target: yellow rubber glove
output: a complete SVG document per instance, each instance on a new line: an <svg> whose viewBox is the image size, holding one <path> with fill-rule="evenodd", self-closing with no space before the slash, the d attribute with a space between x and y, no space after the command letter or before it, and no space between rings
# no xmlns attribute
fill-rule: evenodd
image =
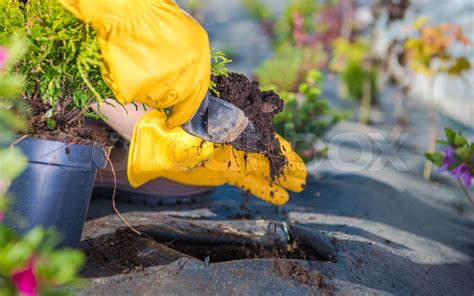
<svg viewBox="0 0 474 296"><path fill-rule="evenodd" d="M159 109L171 108L172 112L168 115L160 111L153 111L145 115L137 122L131 142L128 169L128 175L131 185L137 187L151 180L163 177L185 184L216 186L228 183L248 191L266 201L279 205L284 204L288 199L287 189L298 192L304 189L306 177L306 170L302 161L291 149L290 145L281 138L282 148L290 162L281 177L274 182L270 181L268 160L261 154L252 153L246 154L228 145L217 145L190 135L179 126L191 119L207 93L210 82L210 48L207 33L197 22L184 12L171 0L60 0L65 7L83 21L92 24L100 41L102 54L107 66L107 72L103 73L104 79L113 90L119 102L125 104L134 101L144 103Z"/></svg>
<svg viewBox="0 0 474 296"><path fill-rule="evenodd" d="M181 10L173 0L60 0L65 7L80 19L87 23L91 23L97 34L101 47L102 54L107 66L107 72L103 73L104 79L114 92L118 101L123 104L138 102L161 109L166 108L173 109L166 122L169 127L179 126L191 119L199 107L209 88L211 60L209 39L206 31L190 16Z"/></svg>
<svg viewBox="0 0 474 296"><path fill-rule="evenodd" d="M128 163L128 177L131 185L137 187L157 178L163 177L181 183L190 185L219 186L227 183L238 187L266 201L280 206L288 201L288 194L285 189L297 192L302 191L305 187L307 172L304 164L300 157L294 153L289 144L284 139L279 138L282 145L282 149L289 161L281 177L271 183L269 162L263 154L242 152L229 145L217 144L205 141L189 134L180 127L168 128L165 123L167 117L165 113L155 110L144 115L136 125L132 139Z"/></svg>

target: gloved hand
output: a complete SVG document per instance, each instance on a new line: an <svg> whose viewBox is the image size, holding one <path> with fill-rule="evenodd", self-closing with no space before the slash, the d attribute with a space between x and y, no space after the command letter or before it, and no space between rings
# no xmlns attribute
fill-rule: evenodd
<svg viewBox="0 0 474 296"><path fill-rule="evenodd" d="M228 183L239 187L269 202L280 205L285 203L288 199L287 189L298 192L305 188L306 170L302 161L291 149L290 145L281 138L282 147L289 160L289 164L281 177L273 183L269 176L269 163L264 155L239 151L228 145L219 145L202 140L185 132L180 126L192 118L207 93L210 82L210 48L207 33L197 22L184 12L172 0L60 0L65 7L85 22L92 24L100 41L102 54L108 68L106 73L103 73L104 79L114 92L118 101L124 104L134 101L143 103L159 109L171 108L171 114L156 110L146 114L137 122L132 138L129 155L128 175L131 185L137 187L153 179L164 177L184 184L216 186Z"/></svg>
<svg viewBox="0 0 474 296"><path fill-rule="evenodd" d="M299 156L292 151L291 147L284 139L280 138L282 149L289 161L281 177L272 182L270 178L269 162L263 154L242 152L229 145L219 144L204 141L187 133L180 127L170 129L165 125L166 113L156 110L144 115L137 123L132 137L128 163L128 175L130 183L136 187L146 183L151 180L162 177L181 183L191 185L219 186L227 183L238 187L266 201L280 206L288 201L288 194L285 189L297 192L304 190L307 175L305 165Z"/></svg>
<svg viewBox="0 0 474 296"><path fill-rule="evenodd" d="M168 108L172 110L166 122L169 127L179 126L191 119L205 97L209 87L211 62L210 45L206 31L190 16L181 10L173 0L60 0L63 5L77 17L87 23L91 23L97 34L101 47L102 55L108 68L103 75L104 79L114 92L117 100L123 104L138 102L161 109Z"/></svg>

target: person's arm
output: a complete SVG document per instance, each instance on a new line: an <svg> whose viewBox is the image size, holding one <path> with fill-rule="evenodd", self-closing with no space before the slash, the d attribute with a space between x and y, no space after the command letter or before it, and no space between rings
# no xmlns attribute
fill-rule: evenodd
<svg viewBox="0 0 474 296"><path fill-rule="evenodd" d="M96 113L100 113L105 116L104 120L107 124L124 138L128 141L130 141L132 137L134 129L138 120L145 114L153 110L154 109L150 107L146 107L142 104L133 104L121 105L116 101L112 99L107 99L107 103L101 104L101 106L93 105L92 108Z"/></svg>

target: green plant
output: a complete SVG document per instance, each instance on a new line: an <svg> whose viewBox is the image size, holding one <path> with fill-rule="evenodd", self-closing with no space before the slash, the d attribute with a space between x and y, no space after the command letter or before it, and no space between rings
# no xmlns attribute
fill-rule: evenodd
<svg viewBox="0 0 474 296"><path fill-rule="evenodd" d="M309 34L315 33L318 28L315 23L315 15L321 8L321 3L319 1L309 0L289 0L283 14L277 22L275 30L276 42L279 46L282 43L290 42L295 45L296 43L294 31L295 27L295 17L298 16L301 20L301 29L304 33Z"/></svg>
<svg viewBox="0 0 474 296"><path fill-rule="evenodd" d="M16 130L24 127L23 123L11 110L3 107L17 104L17 97L21 91L24 81L22 76L11 72L26 47L25 43L15 37L11 43L13 47L6 49L0 46L0 102L4 104L0 111L0 168L0 295L54 295L71 293L71 288L78 284L78 273L84 261L84 255L79 251L67 249L61 250L54 249L58 237L53 230L47 230L36 228L21 236L6 226L3 222L9 205L9 201L12 197L6 194L11 181L19 175L26 167L27 161L19 149L12 147L2 148L12 140L12 127Z"/></svg>
<svg viewBox="0 0 474 296"><path fill-rule="evenodd" d="M445 128L447 141L439 141L437 142L445 146L444 152L425 153L427 160L439 167L440 167L439 172L450 172L451 176L458 180L460 185L471 204L474 208L474 200L470 195L466 188L470 187L472 184L472 179L474 175L474 142L470 143L462 134L461 132L457 133L451 129Z"/></svg>
<svg viewBox="0 0 474 296"><path fill-rule="evenodd" d="M441 24L437 26L430 26L427 18L419 18L414 25L417 30L417 37L411 38L405 42L406 58L411 69L416 72L421 73L429 77L431 85L434 86L436 77L441 74L446 74L459 77L472 68L471 64L467 57L463 56L455 56L450 53L451 48L454 43L458 43L467 46L471 43L464 33L462 27L449 24ZM434 151L436 147L437 131L437 116L434 103L429 105L431 122L430 124L429 143L429 150ZM426 162L423 175L426 180L430 179L432 168L432 162Z"/></svg>
<svg viewBox="0 0 474 296"><path fill-rule="evenodd" d="M287 44L282 44L275 52L273 57L265 61L255 70L255 74L262 88L268 89L272 89L276 91L297 91L299 84L303 82L308 71L319 68L326 63L327 57L321 47L305 48L297 48Z"/></svg>
<svg viewBox="0 0 474 296"><path fill-rule="evenodd" d="M52 231L47 231L40 228L36 228L30 231L23 236L19 236L2 223L0 226L0 257L3 259L0 262L0 295L46 295L71 294L73 288L81 285L77 275L85 260L84 255L79 251L70 249L54 250L57 235Z"/></svg>
<svg viewBox="0 0 474 296"><path fill-rule="evenodd" d="M99 44L91 26L80 21L62 7L57 0L29 0L25 5L21 0L6 1L0 9L0 44L8 45L12 35L17 34L24 36L28 41L30 47L15 69L17 73L25 75L25 85L23 96L29 101L35 101L34 108L35 115L40 115L52 129L58 124L74 124L83 118L77 115L97 116L89 110L90 105L96 102L101 102L106 98L114 96L102 78L101 71L105 66L101 58Z"/></svg>
<svg viewBox="0 0 474 296"><path fill-rule="evenodd" d="M211 75L214 76L222 76L226 77L228 74L228 70L226 66L227 64L232 62L232 60L228 59L223 51L217 50L218 51L213 50L212 53L211 58L212 62L211 67ZM217 86L215 82L211 80L210 87L210 91L219 96L219 92L217 91L216 86Z"/></svg>
<svg viewBox="0 0 474 296"><path fill-rule="evenodd" d="M298 92L292 92L284 91L279 93L285 102L285 107L283 111L275 116L273 122L277 132L285 137L290 143L294 143L296 151L306 159L314 157L314 149L308 149L307 144L324 135L329 129L342 120L350 117L350 114L332 109L327 100L322 98L322 92L320 88L323 80L323 76L319 71L312 70L307 73L306 77L306 81L300 84ZM302 134L306 135L305 141L301 141L297 136ZM320 154L325 151L319 151Z"/></svg>
<svg viewBox="0 0 474 296"><path fill-rule="evenodd" d="M371 89L371 97L374 98L376 94L375 90L377 89L377 74L370 62L369 45L361 39L354 42L350 42L342 38L339 38L334 41L333 48L334 54L329 66L332 71L338 74L344 87L347 96L352 99L357 100L361 100L364 95L364 83L369 82Z"/></svg>

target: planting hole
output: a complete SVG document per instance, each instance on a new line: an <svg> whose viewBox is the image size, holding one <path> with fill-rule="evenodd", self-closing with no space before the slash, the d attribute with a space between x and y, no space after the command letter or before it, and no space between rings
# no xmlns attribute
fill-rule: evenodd
<svg viewBox="0 0 474 296"><path fill-rule="evenodd" d="M308 260L314 261L319 259L316 254L312 254L311 250L297 244L286 246L276 246L272 247L255 245L214 244L203 244L180 242L175 242L157 239L157 241L169 247L182 253L198 259L202 261L206 261L208 257L211 263L225 262L230 261L252 259L285 259Z"/></svg>
<svg viewBox="0 0 474 296"><path fill-rule="evenodd" d="M114 233L108 234L94 238L87 239L82 242L82 249L87 257L87 264L82 274L88 278L102 277L133 272L149 267L168 264L182 257L186 256L213 263L250 259L295 259L299 260L322 261L317 253L307 246L294 242L288 245L277 244L264 246L239 236L212 232L196 234L174 233L148 227L138 229L146 235L140 236L127 229L118 230Z"/></svg>

